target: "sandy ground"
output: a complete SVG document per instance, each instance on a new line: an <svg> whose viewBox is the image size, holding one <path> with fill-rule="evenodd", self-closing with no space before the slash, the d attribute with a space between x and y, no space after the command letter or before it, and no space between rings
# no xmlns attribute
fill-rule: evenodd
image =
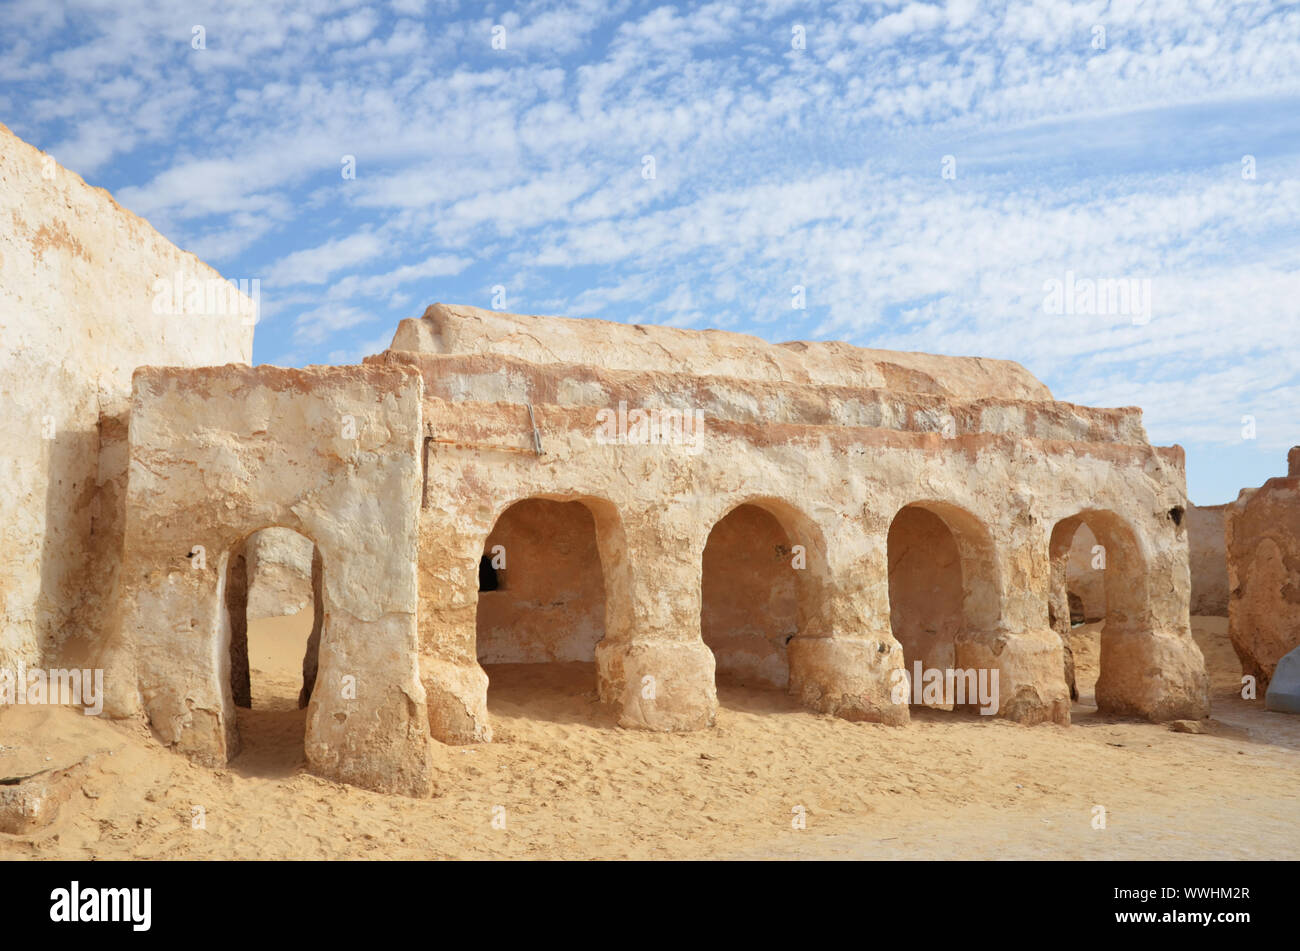
<svg viewBox="0 0 1300 951"><path fill-rule="evenodd" d="M779 693L723 688L716 729L692 734L662 735L618 730L595 701L593 667L581 664L489 667L497 743L443 749L435 798L422 800L385 796L316 778L303 772L302 717L295 701L307 621L303 616L258 622L250 633L254 710L239 712L245 750L223 770L202 768L160 748L143 725L87 717L71 709L10 707L0 717L0 779L33 762L56 768L90 756L78 787L50 828L25 836L0 834L0 858L1051 858L1293 858L1300 853L1300 718L1271 713L1238 697L1240 672L1221 618L1194 618L1194 628L1212 671L1214 710L1204 735L1173 732L1166 726L1099 718L1090 702L1096 662L1096 624L1074 632L1083 696L1070 727L1026 727L974 715L918 710L909 729L848 722L803 711ZM1106 809L1106 829L1092 828L1096 805ZM206 828L192 828L192 807L203 807ZM806 829L793 829L796 806L806 815Z"/></svg>

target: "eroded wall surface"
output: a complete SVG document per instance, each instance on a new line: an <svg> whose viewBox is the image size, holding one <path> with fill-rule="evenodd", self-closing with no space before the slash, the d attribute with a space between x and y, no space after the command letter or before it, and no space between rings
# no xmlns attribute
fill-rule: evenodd
<svg viewBox="0 0 1300 951"><path fill-rule="evenodd" d="M69 663L93 662L97 637L110 625L120 558L126 466L126 418L132 373L139 364L200 365L249 362L254 329L245 314L192 313L182 306L157 306L157 281L220 281L221 276L115 202L105 190L94 188L0 126L0 331L4 348L0 363L0 445L0 484L4 484L0 526L0 667L64 656Z"/></svg>
<svg viewBox="0 0 1300 951"><path fill-rule="evenodd" d="M1227 616L1229 612L1229 591L1225 528L1227 505L1207 506L1188 505L1189 568L1191 575L1191 615Z"/></svg>
<svg viewBox="0 0 1300 951"><path fill-rule="evenodd" d="M490 739L485 677L477 661L478 564L499 515L524 498L582 502L592 513L605 583L605 637L595 648L600 692L624 725L665 730L701 728L714 720L718 663L703 636L705 548L714 526L741 504L761 506L808 557L791 575L798 594L798 634L786 645L790 691L809 707L851 718L906 723L908 710L891 698L890 683L905 654L890 622L888 528L903 508L916 505L938 516L953 533L962 563L961 616L951 640L956 665L1000 671L1000 714L1025 722L1069 720L1062 640L1051 624L1053 528L1069 518L1093 528L1110 553L1106 586L1110 597L1097 701L1107 712L1160 719L1205 716L1209 704L1204 662L1189 633L1185 479L1181 450L1151 447L1136 409L1101 410L1052 401L1021 367L987 360L964 385L971 363L939 357L893 362L888 388L850 384L856 373L886 374L874 352L837 361L836 347L749 349L743 338L571 321L552 334L552 320L437 307L421 322L403 322L392 350L366 362L417 367L424 379L429 503L421 513L420 596L421 665L434 737L453 743ZM646 443L635 412L667 418L668 440ZM703 420L694 435L681 419ZM631 357L607 337L633 346Z"/></svg>
<svg viewBox="0 0 1300 951"><path fill-rule="evenodd" d="M425 353L506 356L529 361L587 365L612 370L686 372L697 376L858 388L897 389L916 393L967 398L995 396L1026 400L1051 400L1050 390L1023 367L1011 361L867 349L840 342L793 342L774 344L753 336L720 330L688 330L670 327L557 317L530 317L459 305L435 304L419 319L402 320L390 349Z"/></svg>
<svg viewBox="0 0 1300 951"><path fill-rule="evenodd" d="M1226 516L1226 541L1229 600L1229 635L1244 672L1257 678L1257 694L1262 697L1281 657L1300 644L1300 446L1289 450L1288 476L1271 479L1258 489L1243 490L1237 501L1228 506Z"/></svg>
<svg viewBox="0 0 1300 951"><path fill-rule="evenodd" d="M428 721L417 665L417 539L420 490L421 380L410 368L390 366L289 369L230 365L203 369L142 368L135 374L131 419L121 626L111 647L115 664L106 674L107 703L118 716L143 710L160 741L207 763L223 764L238 751L240 742L231 684L231 623L227 608L232 556L255 531L279 525L309 538L319 550L322 598L317 671L307 707L305 754L313 773L387 792L427 796L432 781Z"/></svg>
<svg viewBox="0 0 1300 951"><path fill-rule="evenodd" d="M510 341L548 338L542 318L442 315L436 332L470 353L391 350L354 368L142 368L136 375L131 418L123 620L115 647L135 692L108 691L114 710L143 708L164 743L220 763L239 747L230 683L229 559L255 530L290 527L315 543L320 584L319 672L310 695L306 752L313 771L361 785L417 794L428 790L434 744L490 741L485 664L594 660L599 696L622 726L666 731L700 729L714 723L718 681L784 688L808 708L851 719L907 723L910 698L897 690L906 662L996 674L999 689L989 710L1022 723L1069 722L1070 697L1061 632L1071 547L1087 531L1104 551L1105 620L1096 700L1105 713L1161 719L1205 716L1209 690L1202 657L1190 634L1186 500L1182 450L1149 445L1137 409L1094 409L1037 398L1021 367L984 367L985 377L958 396L966 361L919 357L886 389L806 379L848 377L866 364L856 358L839 368L824 350L793 381L524 359L474 343L475 326ZM738 373L749 367L724 338L700 335L701 362ZM502 554L497 590L483 590L482 557ZM577 351L597 353L606 326L594 320ZM673 358L692 362L686 338L672 338ZM346 676L361 686L359 697L336 692ZM202 548L211 563L199 571L192 555ZM398 339L434 333L402 326Z"/></svg>

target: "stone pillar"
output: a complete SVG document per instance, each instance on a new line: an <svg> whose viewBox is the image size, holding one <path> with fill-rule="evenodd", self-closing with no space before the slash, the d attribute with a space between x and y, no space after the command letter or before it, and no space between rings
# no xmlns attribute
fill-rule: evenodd
<svg viewBox="0 0 1300 951"><path fill-rule="evenodd" d="M1099 712L1114 716L1136 716L1156 722L1178 719L1200 719L1209 715L1208 682L1203 656L1191 635L1167 629L1111 629L1109 622L1101 635L1102 666L1096 689Z"/></svg>
<svg viewBox="0 0 1300 951"><path fill-rule="evenodd" d="M369 618L355 615L348 608L348 601L336 591L348 581L331 582L331 567L340 564L341 558L324 549L321 556L325 566L325 614L320 639L318 672L306 712L305 752L310 770L317 775L387 793L419 797L431 794L433 750L429 742L426 711L415 662L417 642L414 618L409 612L392 612Z"/></svg>
<svg viewBox="0 0 1300 951"><path fill-rule="evenodd" d="M790 668L790 694L810 709L851 720L903 725L911 720L902 646L892 635L888 594L887 520L868 535L847 520L835 534L835 544L827 551L822 580L809 594L820 597L820 604L807 604L809 622L787 646ZM811 562L808 571L820 570ZM809 558L815 557L810 545Z"/></svg>
<svg viewBox="0 0 1300 951"><path fill-rule="evenodd" d="M606 567L607 636L595 647L599 697L614 709L619 726L659 731L688 731L712 726L717 708L714 655L702 641L700 629L702 556L710 525L701 525L692 507L680 506L623 513L621 540L609 536L597 512L602 560Z"/></svg>
<svg viewBox="0 0 1300 951"><path fill-rule="evenodd" d="M1175 719L1199 719L1209 715L1208 679L1202 653L1192 637L1189 618L1190 586L1185 521L1176 522L1162 510L1157 517L1123 519L1109 512L1089 518L1097 524L1093 531L1106 549L1108 614L1101 638L1101 668L1096 690L1099 711L1109 715L1142 717L1156 722Z"/></svg>
<svg viewBox="0 0 1300 951"><path fill-rule="evenodd" d="M1024 517L991 538L997 570L984 596L988 601L976 616L979 625L958 635L956 646L956 667L998 673L998 715L1026 725L1047 722L1070 724L1070 690L1066 680L1062 635L1049 623L1049 604L1052 594L1052 567L1049 549L1050 528ZM964 567L974 563L963 554Z"/></svg>
<svg viewBox="0 0 1300 951"><path fill-rule="evenodd" d="M425 689L430 731L434 740L457 745L492 741L492 733L487 710L488 676L478 663L475 649L479 560L491 524L458 524L449 512L433 507L422 511L420 529L419 582L420 677Z"/></svg>
<svg viewBox="0 0 1300 951"><path fill-rule="evenodd" d="M1048 626L1045 616L1040 624L1022 629L1002 624L992 630L967 631L958 636L956 646L957 665L960 669L997 671L998 697L997 715L1027 725L1047 722L1068 725L1070 721L1070 696L1064 673L1063 650L1060 636Z"/></svg>
<svg viewBox="0 0 1300 951"><path fill-rule="evenodd" d="M231 571L242 572L244 561L220 554L221 542L197 541L204 554L199 562L190 557L191 546L178 539L173 547L181 553L170 562L138 560L128 544L127 578L140 579L125 588L122 621L126 642L140 646L137 655L137 669L144 710L160 742L207 766L220 767L239 751L239 743L232 689L231 626L226 601L226 588Z"/></svg>

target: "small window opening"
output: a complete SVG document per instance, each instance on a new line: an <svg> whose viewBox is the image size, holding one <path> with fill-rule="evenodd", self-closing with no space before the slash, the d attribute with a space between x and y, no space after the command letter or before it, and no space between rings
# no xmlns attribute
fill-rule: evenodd
<svg viewBox="0 0 1300 951"><path fill-rule="evenodd" d="M500 578L497 570L493 565L490 557L485 555L480 558L479 571L479 592L494 591L501 589Z"/></svg>

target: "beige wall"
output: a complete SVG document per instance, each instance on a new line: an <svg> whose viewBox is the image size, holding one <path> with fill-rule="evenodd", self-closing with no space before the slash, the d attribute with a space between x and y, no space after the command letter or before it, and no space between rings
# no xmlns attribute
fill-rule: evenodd
<svg viewBox="0 0 1300 951"><path fill-rule="evenodd" d="M309 708L307 758L315 771L372 787L417 791L430 779L429 737L452 744L491 740L484 661L594 655L598 695L622 726L666 731L704 729L716 719L718 674L751 676L783 652L789 692L810 709L852 719L904 724L911 714L894 689L906 659L910 610L923 609L916 634L945 647L957 669L998 671L998 714L1023 723L1069 722L1063 643L1048 614L1065 602L1069 546L1084 523L1107 551L1107 613L1096 698L1103 712L1162 720L1207 715L1209 683L1191 632L1182 450L1149 445L1137 411L991 397L964 399L901 388L885 390L539 363L508 357L390 351L357 367L144 369L135 376L122 656L138 667L139 697L164 742L218 760L233 750L221 578L188 571L180 553L197 541L217 553L218 569L247 534L278 523L314 540L323 560L321 674ZM601 418L632 397L643 407L700 413L704 426L685 444L611 440ZM479 590L479 559L498 542L506 548L505 599ZM350 669L371 685L362 704L350 708L320 689ZM367 420L358 446L334 431L345 411ZM782 562L798 549L805 557L787 573ZM902 578L911 556L927 570Z"/></svg>
<svg viewBox="0 0 1300 951"><path fill-rule="evenodd" d="M436 354L508 356L543 363L570 363L613 370L675 372L683 369L698 377L711 377L892 390L962 398L999 397L1026 400L1051 400L1050 390L1022 366L1011 361L972 357L954 357L912 352L872 350L837 341L802 341L774 344L754 336L719 330L690 330L659 325L628 324L585 318L519 315L460 305L434 304L419 318L400 322L391 349Z"/></svg>
<svg viewBox="0 0 1300 951"><path fill-rule="evenodd" d="M312 578L313 545L309 539L287 529L271 528L254 534L246 544L247 584L248 588L246 610L249 620L292 615L310 606L313 601Z"/></svg>
<svg viewBox="0 0 1300 951"><path fill-rule="evenodd" d="M250 360L253 330L238 314L214 316L154 312L155 281L181 273L193 280L216 280L219 275L116 203L106 191L91 187L0 126L0 337L5 345L0 362L0 446L0 492L0 666L66 653L77 659L93 651L112 607L120 553L126 458L126 415L132 371L142 363L197 366Z"/></svg>
<svg viewBox="0 0 1300 951"><path fill-rule="evenodd" d="M1225 516L1228 505L1197 507L1189 504L1187 512L1189 551L1189 568L1191 575L1191 615L1228 616L1229 591L1226 548L1225 543Z"/></svg>
<svg viewBox="0 0 1300 951"><path fill-rule="evenodd" d="M799 633L787 646L791 692L816 709L854 718L906 722L889 693L890 672L903 666L903 649L891 629L887 540L890 525L903 507L920 503L948 524L961 554L964 627L954 646L959 667L1000 669L1002 714L1028 723L1069 718L1061 640L1050 624L1053 529L1088 506L1088 525L1103 528L1117 587L1103 652L1100 702L1108 711L1160 719L1203 715L1209 704L1204 664L1189 629L1186 527L1170 514L1186 506L1182 453L1146 444L1135 411L987 399L935 401L933 395L858 389L853 411L837 392L791 384L536 364L505 357L389 352L371 362L417 365L426 379L425 420L440 441L428 457L431 503L421 514L420 596L421 662L434 736L453 743L490 739L483 675L474 651L478 561L499 515L520 498L580 501L592 512L605 582L606 634L596 651L600 691L626 725L670 730L706 727L713 720L717 663L703 636L703 555L714 525L740 504L757 504L779 521L791 545L806 546L808 569L799 573ZM706 424L698 446L603 442L598 414L640 394L641 406L703 407ZM840 412L875 416L857 425L826 418ZM947 438L934 424L945 413L958 425ZM535 419L544 452L533 453Z"/></svg>
<svg viewBox="0 0 1300 951"><path fill-rule="evenodd" d="M1258 678L1258 696L1262 697L1282 657L1300 645L1300 447L1293 447L1288 454L1288 476L1270 479L1257 489L1242 489L1237 500L1227 507L1225 538L1230 592L1229 607L1229 636L1242 665L1242 672Z"/></svg>
<svg viewBox="0 0 1300 951"><path fill-rule="evenodd" d="M390 792L427 796L432 779L427 715L418 675L416 559L420 488L421 380L416 373L400 367L318 367L301 370L230 366L199 369L142 368L135 374L130 433L130 464L120 626L113 640L115 664L105 674L106 709L119 716L144 711L161 743L218 766L237 752L240 742L231 683L232 634L226 594L233 557L252 533L278 525L311 539L320 553L322 627L319 643L319 668L307 710L305 748L307 763L319 775Z"/></svg>

